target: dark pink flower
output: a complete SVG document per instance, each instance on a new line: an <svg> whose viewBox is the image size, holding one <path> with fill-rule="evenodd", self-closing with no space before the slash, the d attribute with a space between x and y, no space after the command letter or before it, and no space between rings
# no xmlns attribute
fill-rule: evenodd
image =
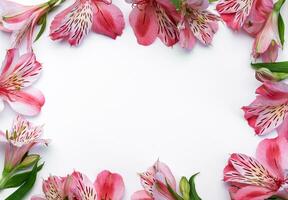
<svg viewBox="0 0 288 200"><path fill-rule="evenodd" d="M50 36L52 40L56 40L60 39L67 40L71 45L75 46L79 44L83 39L91 30L97 33L105 35L115 39L116 37L121 35L125 25L123 15L119 8L114 5L109 1L101 0L77 0L74 4L63 11L57 15L54 19L52 23L50 32Z"/></svg>
<svg viewBox="0 0 288 200"><path fill-rule="evenodd" d="M270 82L268 81L263 83L263 85L259 87L256 91L258 95L254 101L248 106L243 107L245 114L245 118L248 122L251 127L255 130L256 134L260 135L268 133L276 129L276 128L280 129L284 128L281 126L287 126L287 122L288 120L287 116L288 106L288 85L282 82Z"/></svg>
<svg viewBox="0 0 288 200"><path fill-rule="evenodd" d="M4 110L4 101L8 102L12 109L19 113L23 115L27 115L31 116L36 115L40 112L43 105L45 101L44 97L41 92L37 90L30 87L38 78L42 67L40 63L36 59L34 53L32 52L27 53L21 56L19 54L19 49L11 49L7 51L5 62L4 60L3 64L2 69L0 73L0 111Z"/></svg>
<svg viewBox="0 0 288 200"><path fill-rule="evenodd" d="M278 137L273 139L265 139L258 145L256 159L243 154L233 153L230 158L227 165L224 170L224 181L230 184L230 188L229 189L232 200L263 200L275 195L286 200L288 198L287 187L288 179L287 175L288 159L288 141L283 137Z"/></svg>
<svg viewBox="0 0 288 200"><path fill-rule="evenodd" d="M128 3L132 3L134 7L129 17L130 24L132 27L137 39L138 43L142 45L149 45L153 43L157 37L161 39L164 44L168 46L172 46L179 41L179 35L177 27L177 23L176 19L179 18L174 6L171 4L170 0L129 0Z"/></svg>
<svg viewBox="0 0 288 200"><path fill-rule="evenodd" d="M136 192L132 195L131 199L134 200L151 200L155 199L168 200L174 200L173 196L171 194L168 189L167 184L168 183L175 192L176 188L176 181L172 173L167 165L159 161L157 161L153 166L149 168L146 172L139 174L140 176L141 183L144 189Z"/></svg>

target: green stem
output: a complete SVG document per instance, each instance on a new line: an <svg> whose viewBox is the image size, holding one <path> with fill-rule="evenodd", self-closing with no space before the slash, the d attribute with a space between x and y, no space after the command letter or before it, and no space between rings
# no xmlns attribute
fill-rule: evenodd
<svg viewBox="0 0 288 200"><path fill-rule="evenodd" d="M285 2L285 0L278 0L274 5L274 10L278 12L280 12L281 8Z"/></svg>

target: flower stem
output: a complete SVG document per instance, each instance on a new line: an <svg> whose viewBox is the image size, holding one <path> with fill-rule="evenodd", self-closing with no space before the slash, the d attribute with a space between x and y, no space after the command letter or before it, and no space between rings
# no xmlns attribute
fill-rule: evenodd
<svg viewBox="0 0 288 200"><path fill-rule="evenodd" d="M287 0L278 0L274 5L274 9L275 11L280 12L281 8L285 2Z"/></svg>

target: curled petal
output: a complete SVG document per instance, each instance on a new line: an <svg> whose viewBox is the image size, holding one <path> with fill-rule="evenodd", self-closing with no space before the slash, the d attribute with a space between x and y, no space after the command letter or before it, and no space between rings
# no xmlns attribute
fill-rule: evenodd
<svg viewBox="0 0 288 200"><path fill-rule="evenodd" d="M234 200L261 200L266 199L274 195L275 193L275 191L272 191L266 188L255 186L247 186L238 190L236 194L234 196Z"/></svg>
<svg viewBox="0 0 288 200"><path fill-rule="evenodd" d="M109 172L110 171L102 171L97 177L97 178L94 184L95 187L97 192L98 199L107 199L120 200L123 198L124 194L125 187L124 184L122 177L118 174Z"/></svg>
<svg viewBox="0 0 288 200"><path fill-rule="evenodd" d="M107 5L107 4L102 2L98 2L95 4L97 11L98 12L94 12L93 22L92 29L94 32L109 36L110 37L114 39L122 34L125 24L123 15L120 9L114 5L112 4Z"/></svg>

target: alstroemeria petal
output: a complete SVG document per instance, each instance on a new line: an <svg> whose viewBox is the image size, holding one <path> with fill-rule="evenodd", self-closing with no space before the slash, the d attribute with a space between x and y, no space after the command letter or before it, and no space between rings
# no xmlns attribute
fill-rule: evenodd
<svg viewBox="0 0 288 200"><path fill-rule="evenodd" d="M144 45L149 45L153 43L157 37L158 31L158 25L157 23L154 9L150 6L146 6L146 7L142 9L135 7L132 11L129 16L129 20L132 28L139 44Z"/></svg>
<svg viewBox="0 0 288 200"><path fill-rule="evenodd" d="M105 199L120 200L123 198L125 189L124 183L122 178L119 174L108 172L110 171L104 170L106 171L103 171L98 175L96 180L94 184L95 187L97 192L98 199Z"/></svg>
<svg viewBox="0 0 288 200"><path fill-rule="evenodd" d="M263 62L275 62L278 56L278 54L279 46L275 43L271 43L267 50L262 54L262 58Z"/></svg>
<svg viewBox="0 0 288 200"><path fill-rule="evenodd" d="M181 47L186 49L190 50L194 47L196 40L193 34L188 25L184 25L186 26L180 29L179 41L181 46Z"/></svg>
<svg viewBox="0 0 288 200"><path fill-rule="evenodd" d="M50 32L50 36L52 40L56 40L61 39L68 40L69 43L73 46L74 46L78 45L89 32L91 30L93 17L93 11L92 7L91 2L87 0L87 1L83 2L79 0L77 0L74 4L56 16L52 23Z"/></svg>
<svg viewBox="0 0 288 200"><path fill-rule="evenodd" d="M54 176L50 176L48 179L43 181L43 183L42 188L46 198L46 200L62 200L66 197L64 193L65 178L62 178Z"/></svg>
<svg viewBox="0 0 288 200"><path fill-rule="evenodd" d="M263 187L251 186L247 186L238 190L234 196L234 200L254 200L261 200L266 199L270 197L275 194L275 191L272 191L268 189Z"/></svg>
<svg viewBox="0 0 288 200"><path fill-rule="evenodd" d="M97 194L93 184L92 183L88 178L86 175L80 173L75 171L71 176L72 176L74 188L72 188L73 194L75 195L76 199L87 200L97 200Z"/></svg>
<svg viewBox="0 0 288 200"><path fill-rule="evenodd" d="M243 154L234 154L236 153L232 154L229 160L228 165L225 169L224 172L224 180L225 182L246 184L269 188L271 190L277 190L279 187L277 183L275 181L275 177L271 176L270 172L260 163L255 159L251 157L247 156Z"/></svg>
<svg viewBox="0 0 288 200"><path fill-rule="evenodd" d="M33 88L34 89L30 88L28 89L23 91L19 91L15 94L12 96L11 94L10 96L12 100L13 101L9 100L7 102L9 103L13 110L20 114L30 116L34 116L38 114L41 110L41 109L45 102L45 99L42 93L39 91Z"/></svg>
<svg viewBox="0 0 288 200"><path fill-rule="evenodd" d="M19 56L19 50L15 48L7 50L5 59L2 65L1 72L1 73L0 77L2 78L7 76L7 74L9 74L13 72L15 68L16 64L17 60L18 62Z"/></svg>
<svg viewBox="0 0 288 200"><path fill-rule="evenodd" d="M224 0L217 4L216 8L219 13L224 21L226 22L228 26L235 30L238 30L243 26L246 19L249 15L253 4L253 0Z"/></svg>
<svg viewBox="0 0 288 200"><path fill-rule="evenodd" d="M102 2L98 2L94 4L98 8L97 12L94 12L92 29L94 32L109 36L110 37L114 39L122 34L125 24L123 15L120 9L114 5L112 4L107 5L106 3Z"/></svg>
<svg viewBox="0 0 288 200"><path fill-rule="evenodd" d="M4 110L5 106L4 102L1 98L0 101L0 112L2 112Z"/></svg>
<svg viewBox="0 0 288 200"><path fill-rule="evenodd" d="M141 190L139 191L138 191L132 194L134 195L131 196L131 200L152 200L154 199L150 196L149 195L145 190Z"/></svg>
<svg viewBox="0 0 288 200"><path fill-rule="evenodd" d="M257 151L257 158L273 176L283 180L287 177L284 177L286 172L283 170L286 170L288 166L288 141L283 137L276 137L278 138L270 139L266 139L262 141L261 142L258 146Z"/></svg>
<svg viewBox="0 0 288 200"><path fill-rule="evenodd" d="M172 189L176 190L176 182L175 178L170 169L165 163L158 161L155 163L156 171L157 172L158 172L163 175L157 177L160 177L165 178L165 179L169 184L172 188Z"/></svg>

